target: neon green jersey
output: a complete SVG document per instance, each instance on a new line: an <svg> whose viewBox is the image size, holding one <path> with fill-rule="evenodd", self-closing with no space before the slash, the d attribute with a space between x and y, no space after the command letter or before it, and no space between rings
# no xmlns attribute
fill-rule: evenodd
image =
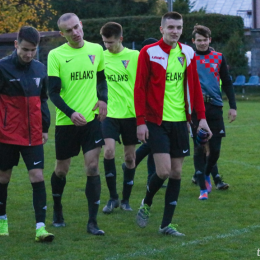
<svg viewBox="0 0 260 260"><path fill-rule="evenodd" d="M108 97L107 116L114 118L128 118L135 117L134 98L134 88L136 76L137 64L139 52L135 50L131 50L125 47L120 53L114 54L109 52L108 50L104 51L105 61L105 74L107 82L108 88Z"/></svg>
<svg viewBox="0 0 260 260"><path fill-rule="evenodd" d="M181 53L181 50L178 44L177 44L176 48L171 50L170 52L166 74L166 80L164 100L163 111L163 121L171 121L173 122L186 121L185 107L184 94L184 75L186 68L186 62L185 55Z"/></svg>
<svg viewBox="0 0 260 260"><path fill-rule="evenodd" d="M77 49L70 47L67 43L51 51L48 56L48 76L53 76L61 78L61 87L60 96L69 107L77 112L81 113L85 118L88 123L93 120L96 112L92 110L98 100L97 95L97 71L101 71L104 70L104 61L103 48L97 44L84 41L84 47ZM62 111L56 108L56 125L73 125L71 119L65 115Z"/></svg>

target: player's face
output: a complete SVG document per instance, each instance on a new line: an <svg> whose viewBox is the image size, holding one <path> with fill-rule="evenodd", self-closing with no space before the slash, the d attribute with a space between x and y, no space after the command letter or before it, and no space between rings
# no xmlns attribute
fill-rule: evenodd
<svg viewBox="0 0 260 260"><path fill-rule="evenodd" d="M123 38L122 36L118 38L114 38L116 37L114 36L107 38L106 37L102 35L102 39L106 48L107 48L109 52L113 53L117 53L120 52Z"/></svg>
<svg viewBox="0 0 260 260"><path fill-rule="evenodd" d="M34 57L36 55L37 47L31 43L24 40L21 41L21 43L17 43L19 42L15 40L15 47L17 51L18 58L21 63L24 64L31 62L31 61Z"/></svg>
<svg viewBox="0 0 260 260"><path fill-rule="evenodd" d="M195 39L192 39L192 40L195 45L197 50L200 51L207 51L209 47L209 45L211 42L211 38L209 37L205 37L197 33L195 35Z"/></svg>
<svg viewBox="0 0 260 260"><path fill-rule="evenodd" d="M175 45L176 47L176 44L180 37L182 33L183 25L183 20L166 19L164 23L160 28L161 34L162 32L164 42L168 44L169 45Z"/></svg>
<svg viewBox="0 0 260 260"><path fill-rule="evenodd" d="M78 48L83 46L83 36L84 36L82 24L79 20L77 16L73 16L68 20L66 21L62 21L60 25L59 26L61 31L60 32L61 35L66 38L66 39L71 47Z"/></svg>

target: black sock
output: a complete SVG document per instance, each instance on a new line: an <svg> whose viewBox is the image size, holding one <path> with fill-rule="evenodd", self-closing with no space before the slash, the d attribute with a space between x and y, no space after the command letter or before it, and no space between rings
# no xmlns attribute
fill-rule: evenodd
<svg viewBox="0 0 260 260"><path fill-rule="evenodd" d="M204 173L198 170L196 173L197 178L199 186L200 186L200 190L207 190L205 182L205 177Z"/></svg>
<svg viewBox="0 0 260 260"><path fill-rule="evenodd" d="M97 222L96 220L99 206L100 202L101 186L100 176L99 175L97 176L87 176L87 180L85 193L88 201L89 218L88 223L92 223L97 224Z"/></svg>
<svg viewBox="0 0 260 260"><path fill-rule="evenodd" d="M44 181L40 181L42 182L31 183L33 190L33 204L35 212L36 223L41 222L45 223L46 213L47 206L46 205L46 192L45 185Z"/></svg>
<svg viewBox="0 0 260 260"><path fill-rule="evenodd" d="M181 182L181 180L179 179L173 179L169 178L169 179L165 195L165 205L163 218L161 226L161 228L163 228L167 226L171 223L175 208L176 208L178 198L180 190Z"/></svg>
<svg viewBox="0 0 260 260"><path fill-rule="evenodd" d="M133 183L135 172L135 168L131 169L125 167L124 174L123 191L122 193L123 197L123 202L128 202L131 194L132 189L134 182Z"/></svg>
<svg viewBox="0 0 260 260"><path fill-rule="evenodd" d="M144 200L144 204L146 204L151 207L153 198L156 193L161 187L165 180L159 178L157 174L153 174L150 180L149 184L147 188L146 196Z"/></svg>
<svg viewBox="0 0 260 260"><path fill-rule="evenodd" d="M52 194L54 203L54 209L57 210L61 210L62 208L61 202L62 196L64 189L64 188L66 184L66 177L61 178L56 175L54 171L51 177Z"/></svg>
<svg viewBox="0 0 260 260"><path fill-rule="evenodd" d="M6 206L7 196L7 192L8 184L10 183L2 184L0 182L0 216L2 216L6 214Z"/></svg>
<svg viewBox="0 0 260 260"><path fill-rule="evenodd" d="M104 157L104 164L105 174L107 186L109 190L110 196L110 198L114 199L118 199L118 197L116 185L116 172L115 159L105 159Z"/></svg>

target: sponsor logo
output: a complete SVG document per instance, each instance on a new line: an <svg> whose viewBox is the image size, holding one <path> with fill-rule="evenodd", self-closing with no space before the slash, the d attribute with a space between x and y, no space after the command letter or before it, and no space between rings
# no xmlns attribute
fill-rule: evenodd
<svg viewBox="0 0 260 260"><path fill-rule="evenodd" d="M86 71L80 72L82 71L72 72L71 75L71 81L74 80L90 79L93 79L94 72L93 70L91 71Z"/></svg>
<svg viewBox="0 0 260 260"><path fill-rule="evenodd" d="M34 162L34 165L36 165L40 163L42 161L37 161L39 162Z"/></svg>
<svg viewBox="0 0 260 260"><path fill-rule="evenodd" d="M119 82L124 81L128 81L128 75L107 75L107 80L110 81Z"/></svg>
<svg viewBox="0 0 260 260"><path fill-rule="evenodd" d="M130 61L131 60L122 60L123 66L124 64L124 66L126 70L128 65Z"/></svg>
<svg viewBox="0 0 260 260"><path fill-rule="evenodd" d="M47 210L47 206L44 206L43 209L46 210Z"/></svg>
<svg viewBox="0 0 260 260"><path fill-rule="evenodd" d="M164 57L152 56L152 60L153 59L165 60L165 58Z"/></svg>
<svg viewBox="0 0 260 260"><path fill-rule="evenodd" d="M182 66L183 68L184 62L184 57L178 57L178 59L180 63Z"/></svg>
<svg viewBox="0 0 260 260"><path fill-rule="evenodd" d="M222 130L218 133L222 134L225 133L224 130Z"/></svg>
<svg viewBox="0 0 260 260"><path fill-rule="evenodd" d="M66 63L70 62L72 59L68 60L66 60Z"/></svg>
<svg viewBox="0 0 260 260"><path fill-rule="evenodd" d="M183 153L187 153L189 150L188 148L187 150L183 150Z"/></svg>
<svg viewBox="0 0 260 260"><path fill-rule="evenodd" d="M172 205L177 205L177 201L173 201L168 204Z"/></svg>
<svg viewBox="0 0 260 260"><path fill-rule="evenodd" d="M95 56L96 55L89 55L87 56L91 59L90 60L94 66Z"/></svg>
<svg viewBox="0 0 260 260"><path fill-rule="evenodd" d="M99 205L100 204L100 200L97 201L93 203Z"/></svg>
<svg viewBox="0 0 260 260"><path fill-rule="evenodd" d="M98 139L100 140L95 140L95 143L99 143L102 139Z"/></svg>
<svg viewBox="0 0 260 260"><path fill-rule="evenodd" d="M133 185L134 184L133 180L128 182L127 181L127 185Z"/></svg>
<svg viewBox="0 0 260 260"><path fill-rule="evenodd" d="M11 79L8 81L12 82L16 81L20 81L20 79Z"/></svg>

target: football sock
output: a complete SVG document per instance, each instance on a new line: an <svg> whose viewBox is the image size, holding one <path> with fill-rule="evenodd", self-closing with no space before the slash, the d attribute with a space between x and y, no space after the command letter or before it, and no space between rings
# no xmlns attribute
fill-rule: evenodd
<svg viewBox="0 0 260 260"><path fill-rule="evenodd" d="M165 180L159 178L157 174L153 174L151 178L148 187L147 185L147 190L145 199L144 200L144 204L147 204L149 207L150 205L151 207L153 198L156 193L161 187Z"/></svg>
<svg viewBox="0 0 260 260"><path fill-rule="evenodd" d="M155 172L156 174L156 169L154 159L152 154L151 152L148 156L147 160L147 164L148 174L147 181L149 182L150 179Z"/></svg>
<svg viewBox="0 0 260 260"><path fill-rule="evenodd" d="M163 228L167 226L171 223L175 208L176 208L178 198L180 190L181 182L181 180L168 178L169 179L165 195L165 205L163 218L161 226L161 228Z"/></svg>
<svg viewBox="0 0 260 260"><path fill-rule="evenodd" d="M66 177L61 178L56 175L54 171L51 177L52 194L54 203L54 209L59 210L62 208L61 202L62 196L64 189L64 188L66 184Z"/></svg>
<svg viewBox="0 0 260 260"><path fill-rule="evenodd" d="M98 175L96 176L87 176L87 180L85 192L88 202L89 218L88 223L92 223L97 224L97 222L96 220L99 206L100 202L101 186L100 176Z"/></svg>
<svg viewBox="0 0 260 260"><path fill-rule="evenodd" d="M42 227L45 227L45 224L42 222L38 222L40 223L36 223L36 230Z"/></svg>
<svg viewBox="0 0 260 260"><path fill-rule="evenodd" d="M41 222L45 223L46 211L47 208L46 203L46 192L45 185L44 181L40 181L42 182L31 183L33 190L33 204L35 212L36 223Z"/></svg>
<svg viewBox="0 0 260 260"><path fill-rule="evenodd" d="M0 216L2 216L6 214L6 206L7 196L7 192L8 184L10 183L2 184L0 182Z"/></svg>
<svg viewBox="0 0 260 260"><path fill-rule="evenodd" d="M132 188L134 184L134 181L135 169L136 168L130 169L126 167L125 166L124 175L123 190L122 195L123 193L123 201L124 201L128 202L131 194Z"/></svg>
<svg viewBox="0 0 260 260"><path fill-rule="evenodd" d="M200 190L207 190L205 182L205 177L204 173L198 170L197 172L196 170L196 174L199 186L200 186Z"/></svg>
<svg viewBox="0 0 260 260"><path fill-rule="evenodd" d="M116 172L115 159L105 159L104 157L104 164L105 174L107 186L109 190L110 196L110 198L114 199L118 199L118 197L116 185Z"/></svg>

